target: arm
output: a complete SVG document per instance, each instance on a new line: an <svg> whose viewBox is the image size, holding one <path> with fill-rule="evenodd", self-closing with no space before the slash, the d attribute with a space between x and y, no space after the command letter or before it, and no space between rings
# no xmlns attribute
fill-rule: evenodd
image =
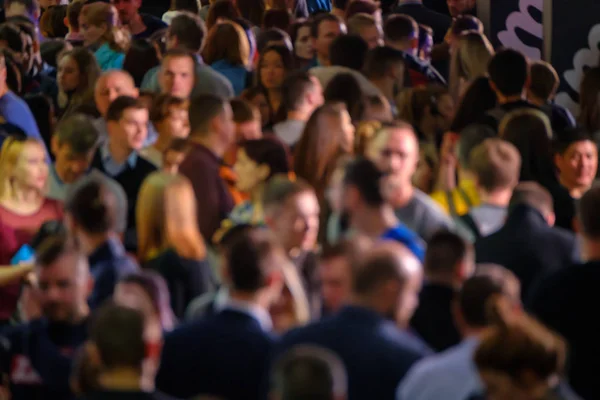
<svg viewBox="0 0 600 400"><path fill-rule="evenodd" d="M22 264L15 266L4 266L0 267L0 287L14 282L21 279L33 270L33 264Z"/></svg>

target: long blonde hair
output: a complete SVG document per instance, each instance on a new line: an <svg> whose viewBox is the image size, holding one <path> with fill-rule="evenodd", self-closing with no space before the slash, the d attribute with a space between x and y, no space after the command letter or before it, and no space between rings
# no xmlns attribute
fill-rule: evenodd
<svg viewBox="0 0 600 400"><path fill-rule="evenodd" d="M32 144L44 148L43 144L36 139L30 138L23 139L11 137L7 137L4 141L0 151L0 199L4 198L12 189L12 175L20 158L23 153L26 146Z"/></svg>
<svg viewBox="0 0 600 400"><path fill-rule="evenodd" d="M468 84L478 77L486 75L489 62L494 55L494 51L493 47L485 35L475 31L468 31L459 36L457 43L451 58L449 86L450 92L454 99L458 101L462 94L461 86L465 89Z"/></svg>
<svg viewBox="0 0 600 400"><path fill-rule="evenodd" d="M162 172L155 172L146 178L140 190L137 203L136 212L138 243L138 258L142 262L152 258L162 251L173 247L177 254L185 258L196 259L203 259L206 255L206 248L202 237L198 229L195 195L192 186L188 179L181 175L173 175Z"/></svg>
<svg viewBox="0 0 600 400"><path fill-rule="evenodd" d="M125 53L128 51L130 44L130 36L128 32L121 28L118 13L115 7L108 3L98 2L85 6L82 10L82 15L85 19L88 25L91 25L99 27L106 24L106 30L101 39L105 42L107 42L111 49L115 51Z"/></svg>

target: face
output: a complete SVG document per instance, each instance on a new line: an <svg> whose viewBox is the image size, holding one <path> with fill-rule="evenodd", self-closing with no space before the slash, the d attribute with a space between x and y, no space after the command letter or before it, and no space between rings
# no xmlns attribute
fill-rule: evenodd
<svg viewBox="0 0 600 400"><path fill-rule="evenodd" d="M265 181L269 173L268 167L259 165L254 160L250 159L244 149L238 149L236 162L234 165L234 170L237 176L236 187L242 192L249 193L258 187L261 183Z"/></svg>
<svg viewBox="0 0 600 400"><path fill-rule="evenodd" d="M328 59L329 57L329 48L334 39L340 35L344 33L343 27L338 22L328 21L323 21L320 25L318 29L318 37L314 41L314 45L316 52L320 57Z"/></svg>
<svg viewBox="0 0 600 400"><path fill-rule="evenodd" d="M379 26L374 25L374 26L365 27L360 30L360 35L365 41L368 45L369 49L373 49L383 44L383 33Z"/></svg>
<svg viewBox="0 0 600 400"><path fill-rule="evenodd" d="M188 110L186 108L173 106L169 109L168 114L164 120L156 124L156 127L160 134L165 134L169 137L174 138L187 138L190 131Z"/></svg>
<svg viewBox="0 0 600 400"><path fill-rule="evenodd" d="M260 81L267 90L277 90L282 86L286 71L280 55L275 51L269 51L264 56L260 68Z"/></svg>
<svg viewBox="0 0 600 400"><path fill-rule="evenodd" d="M80 78L80 73L78 65L72 57L68 56L62 58L59 63L58 66L57 78L59 87L62 91L66 92L70 92L76 90L79 84Z"/></svg>
<svg viewBox="0 0 600 400"><path fill-rule="evenodd" d="M83 38L84 42L84 46L90 46L98 42L106 32L107 28L106 24L99 26L89 24L87 20L83 14L80 14L79 19L80 28L80 32Z"/></svg>
<svg viewBox="0 0 600 400"><path fill-rule="evenodd" d="M312 250L316 243L319 227L319 214L320 212L318 200L313 192L307 191L298 194L288 199L274 215L269 218L269 224L274 233L281 241L285 248L289 250L293 249Z"/></svg>
<svg viewBox="0 0 600 400"><path fill-rule="evenodd" d="M24 146L23 150L18 159L13 172L12 175L16 182L28 188L37 190L43 192L45 189L48 176L48 166L46 162L46 153L41 145L32 143L29 143Z"/></svg>
<svg viewBox="0 0 600 400"><path fill-rule="evenodd" d="M321 106L325 103L324 94L323 88L318 78L311 76L311 81L313 84L313 88L308 93L309 98L308 99L313 108L317 109L316 108Z"/></svg>
<svg viewBox="0 0 600 400"><path fill-rule="evenodd" d="M314 57L314 50L313 45L310 34L310 27L306 26L299 29L298 31L296 40L294 44L295 52L296 56L302 59L309 60Z"/></svg>
<svg viewBox="0 0 600 400"><path fill-rule="evenodd" d="M92 150L86 154L79 154L74 152L69 144L64 144L60 145L57 141L52 143L53 153L55 156L55 167L62 180L66 183L73 183L83 176L90 167L94 154L94 150Z"/></svg>
<svg viewBox="0 0 600 400"><path fill-rule="evenodd" d="M343 111L341 117L341 125L342 131L341 146L346 152L351 153L353 152L354 144L354 138L355 128L353 124L350 116L347 111Z"/></svg>
<svg viewBox="0 0 600 400"><path fill-rule="evenodd" d="M323 304L329 312L334 312L340 309L343 304L349 299L351 290L351 270L348 259L342 256L320 261L319 267L319 275L321 283L321 292L323 300Z"/></svg>
<svg viewBox="0 0 600 400"><path fill-rule="evenodd" d="M475 0L447 0L449 10L452 17L456 17L472 9L475 5Z"/></svg>
<svg viewBox="0 0 600 400"><path fill-rule="evenodd" d="M124 25L129 24L136 16L141 5L141 0L111 0L112 3L118 11L120 19Z"/></svg>
<svg viewBox="0 0 600 400"><path fill-rule="evenodd" d="M389 173L398 184L411 184L411 179L416 170L419 154L417 141L414 135L411 131L404 129L388 130L379 134L369 145L367 151L367 156L378 165L381 170Z"/></svg>
<svg viewBox="0 0 600 400"><path fill-rule="evenodd" d="M437 103L439 113L441 118L438 124L438 129L442 131L447 131L450 127L454 118L455 114L455 106L454 101L450 95L448 94L439 96Z"/></svg>
<svg viewBox="0 0 600 400"><path fill-rule="evenodd" d="M57 259L53 264L43 267L37 267L36 272L38 283L38 293L40 304L42 308L44 316L53 321L67 322L72 321L87 304L87 297L90 291L89 278L87 274L87 265L80 265L86 263L84 259L74 254L65 254Z"/></svg>
<svg viewBox="0 0 600 400"><path fill-rule="evenodd" d="M110 140L120 147L126 149L129 151L139 151L143 146L147 137L148 112L147 109L135 109L126 109L119 121L109 121L108 124Z"/></svg>
<svg viewBox="0 0 600 400"><path fill-rule="evenodd" d="M109 106L118 96L125 96L138 97L138 90L136 89L134 81L127 74L119 72L114 72L112 73L106 74L99 78L95 88L95 100L96 106L101 115L105 116Z"/></svg>
<svg viewBox="0 0 600 400"><path fill-rule="evenodd" d="M256 120L240 123L235 123L235 136L237 141L260 139L262 136L262 129L260 121Z"/></svg>
<svg viewBox="0 0 600 400"><path fill-rule="evenodd" d="M420 58L426 61L430 61L431 59L431 54L434 43L433 42L433 38L431 35L427 34L427 36L425 40L425 42L421 49Z"/></svg>
<svg viewBox="0 0 600 400"><path fill-rule="evenodd" d="M251 100L252 104L259 109L261 116L261 121L263 126L267 125L270 121L270 107L266 97L264 94L260 94L256 96Z"/></svg>
<svg viewBox="0 0 600 400"><path fill-rule="evenodd" d="M167 57L163 62L160 73L159 82L163 93L184 99L188 99L192 92L195 81L195 68L194 61L188 57Z"/></svg>
<svg viewBox="0 0 600 400"><path fill-rule="evenodd" d="M32 37L22 32L21 31L21 36L23 43L23 48L22 57L23 67L26 73L28 73L32 70L35 59L34 54L34 42Z"/></svg>
<svg viewBox="0 0 600 400"><path fill-rule="evenodd" d="M598 167L598 151L596 145L590 140L576 142L568 147L564 154L556 156L556 163L560 173L560 179L567 188L580 187L590 187L596 175Z"/></svg>

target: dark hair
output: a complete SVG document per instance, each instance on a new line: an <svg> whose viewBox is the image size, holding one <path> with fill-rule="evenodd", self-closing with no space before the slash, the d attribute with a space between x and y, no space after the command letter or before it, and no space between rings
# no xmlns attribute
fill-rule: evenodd
<svg viewBox="0 0 600 400"><path fill-rule="evenodd" d="M167 28L155 31L148 39L156 48L158 57L161 58L167 51L166 43L167 35L169 32Z"/></svg>
<svg viewBox="0 0 600 400"><path fill-rule="evenodd" d="M357 71L361 71L368 51L368 45L362 37L355 35L340 35L333 40L330 46L330 59L331 65L347 67Z"/></svg>
<svg viewBox="0 0 600 400"><path fill-rule="evenodd" d="M267 165L269 168L269 175L266 180L267 181L274 176L280 174L287 174L290 172L289 155L284 144L275 138L260 138L262 139L249 140L242 142L239 148L243 150L250 159L259 165Z"/></svg>
<svg viewBox="0 0 600 400"><path fill-rule="evenodd" d="M66 238L68 233L65 226L62 221L56 220L48 220L43 223L33 237L29 243L34 250L37 251L41 248L40 247L48 238L57 237Z"/></svg>
<svg viewBox="0 0 600 400"><path fill-rule="evenodd" d="M418 38L418 34L419 30L417 22L410 16L402 14L396 14L389 17L384 24L384 33L385 39L394 42L398 42Z"/></svg>
<svg viewBox="0 0 600 400"><path fill-rule="evenodd" d="M74 31L78 31L80 29L79 22L79 16L83 7L85 4L85 0L75 0L70 2L67 8L67 16L68 22L70 26Z"/></svg>
<svg viewBox="0 0 600 400"><path fill-rule="evenodd" d="M233 119L235 123L243 123L253 121L257 118L257 111L255 107L249 102L240 98L233 98L230 102L233 114Z"/></svg>
<svg viewBox="0 0 600 400"><path fill-rule="evenodd" d="M469 159L469 168L477 176L478 185L488 192L500 189L512 188L518 184L521 164L521 158L519 153L515 146L510 143L497 138L491 138L486 140L471 151Z"/></svg>
<svg viewBox="0 0 600 400"><path fill-rule="evenodd" d="M199 52L202 49L206 35L206 26L202 19L197 15L187 12L179 12L172 20L168 32L168 37L176 37L179 48L184 49L193 53Z"/></svg>
<svg viewBox="0 0 600 400"><path fill-rule="evenodd" d="M35 249L35 261L36 265L43 268L52 265L62 256L70 254L74 254L83 260L87 261L84 255L77 250L72 241L68 239L67 235L63 234L58 234L56 235L51 235L43 239Z"/></svg>
<svg viewBox="0 0 600 400"><path fill-rule="evenodd" d="M137 98L126 96L119 96L111 103L107 111L106 118L107 121L119 121L122 117L124 112L128 109L146 109L146 106L143 101Z"/></svg>
<svg viewBox="0 0 600 400"><path fill-rule="evenodd" d="M54 134L56 137L59 145L68 145L72 152L78 155L85 155L94 150L98 144L99 138L99 133L96 127L90 118L81 114L72 114L59 123Z"/></svg>
<svg viewBox="0 0 600 400"><path fill-rule="evenodd" d="M172 107L176 107L182 109L187 109L188 105L187 100L182 99L178 97L173 96L169 94L161 94L153 98L152 103L150 107L149 117L150 121L156 124L157 123L162 121L169 116L171 106Z"/></svg>
<svg viewBox="0 0 600 400"><path fill-rule="evenodd" d="M324 91L324 97L327 102L339 102L344 103L354 122L358 119L362 113L363 109L363 98L364 94L360 85L356 78L352 74L346 73L339 73L332 79L331 79Z"/></svg>
<svg viewBox="0 0 600 400"><path fill-rule="evenodd" d="M343 25L343 21L338 17L332 14L324 13L325 14L320 14L315 17L312 22L311 31L311 35L313 38L317 38L319 34L319 30L321 23L326 22L333 22L338 24Z"/></svg>
<svg viewBox="0 0 600 400"><path fill-rule="evenodd" d="M490 61L488 68L488 72L491 82L495 85L497 90L504 96L512 96L519 95L523 92L529 76L529 67L527 59L520 51L512 49L500 49Z"/></svg>
<svg viewBox="0 0 600 400"><path fill-rule="evenodd" d="M382 194L381 185L382 178L386 175L371 161L364 158L359 158L350 162L346 167L344 177L344 185L354 186L359 192L365 203L371 207L379 207L386 202Z"/></svg>
<svg viewBox="0 0 600 400"><path fill-rule="evenodd" d="M285 107L286 111L295 111L301 106L304 100L304 96L315 87L310 74L304 71L298 71L287 76L284 81L282 87L282 107Z"/></svg>
<svg viewBox="0 0 600 400"><path fill-rule="evenodd" d="M295 46L295 45L300 29L306 27L310 28L313 22L309 19L297 19L291 26L288 31L289 33L292 44Z"/></svg>
<svg viewBox="0 0 600 400"><path fill-rule="evenodd" d="M429 26L423 24L419 24L419 50L423 50L423 49L427 43L426 43L425 39L430 36L433 37L434 32L432 28Z"/></svg>
<svg viewBox="0 0 600 400"><path fill-rule="evenodd" d="M403 282L406 278L403 269L403 265L405 257L401 256L403 250L409 251L405 247L397 243L392 243L390 248L390 243L385 243L369 251L359 263L352 280L352 292L359 296L367 296L372 295L377 296L381 286L390 281Z"/></svg>
<svg viewBox="0 0 600 400"><path fill-rule="evenodd" d="M452 34L455 36L459 36L463 33L469 31L475 31L483 34L483 24L479 19L474 16L470 15L460 15L454 18L450 29Z"/></svg>
<svg viewBox="0 0 600 400"><path fill-rule="evenodd" d="M576 127L574 128L568 128L562 131L556 132L554 143L554 151L559 154L564 154L568 150L571 145L578 142L589 141L596 145L594 141L592 136L588 131L581 127Z"/></svg>
<svg viewBox="0 0 600 400"><path fill-rule="evenodd" d="M292 180L287 176L275 176L268 181L263 193L263 207L266 209L270 207L278 207L282 205L291 198L301 193L310 192L315 192L312 186L304 180L299 178Z"/></svg>
<svg viewBox="0 0 600 400"><path fill-rule="evenodd" d="M43 62L44 62L53 67L56 68L58 67L58 58L59 54L63 53L67 48L68 42L63 39L48 39L40 44L40 51Z"/></svg>
<svg viewBox="0 0 600 400"><path fill-rule="evenodd" d="M354 16L358 14L365 14L373 16L379 9L378 5L370 1L366 0L354 0L346 7L345 16L345 20L347 21Z"/></svg>
<svg viewBox="0 0 600 400"><path fill-rule="evenodd" d="M280 57L282 61L286 73L293 70L294 62L293 55L291 51L287 47L280 45L270 45L265 48L260 55L258 66L256 69L256 73L257 81L258 86L263 87L263 85L260 79L260 71L261 71L264 58L269 52L276 52Z"/></svg>
<svg viewBox="0 0 600 400"><path fill-rule="evenodd" d="M235 3L231 0L218 0L211 4L209 10L208 15L206 19L206 26L209 31L216 24L219 19L224 19L231 20L237 18L241 16L239 11Z"/></svg>
<svg viewBox="0 0 600 400"><path fill-rule="evenodd" d="M190 129L190 136L204 135L208 134L210 124L213 119L224 112L226 101L220 97L208 94L204 94L196 97L191 100L189 109Z"/></svg>
<svg viewBox="0 0 600 400"><path fill-rule="evenodd" d="M600 239L600 186L592 186L581 198L577 205L577 218L581 232L584 236L594 240Z"/></svg>
<svg viewBox="0 0 600 400"><path fill-rule="evenodd" d="M402 63L404 66L404 55L402 52L387 46L380 46L369 51L366 56L363 70L366 77L372 79L379 79L384 77L393 66Z"/></svg>
<svg viewBox="0 0 600 400"><path fill-rule="evenodd" d="M471 124L460 132L460 137L457 148L458 162L462 168L469 169L470 156L473 150L487 139L497 137L496 132L487 125L481 124Z"/></svg>
<svg viewBox="0 0 600 400"><path fill-rule="evenodd" d="M54 106L52 100L48 95L41 93L34 94L26 94L23 98L32 112L41 137L48 149L51 139L54 129Z"/></svg>
<svg viewBox="0 0 600 400"><path fill-rule="evenodd" d="M242 17L250 21L254 26L260 27L263 21L263 17L265 12L265 2L262 0L246 0L244 1L239 1L237 5L238 8Z"/></svg>
<svg viewBox="0 0 600 400"><path fill-rule="evenodd" d="M560 80L556 71L552 65L543 61L536 60L531 63L530 70L530 84L529 89L533 95L544 101L549 101L556 91L560 83Z"/></svg>
<svg viewBox="0 0 600 400"><path fill-rule="evenodd" d="M144 338L145 321L141 312L131 308L117 305L113 303L108 303L100 308L95 314L90 331L90 339L98 349L102 367L108 369L123 367L134 367L141 370L146 353Z"/></svg>
<svg viewBox="0 0 600 400"><path fill-rule="evenodd" d="M149 70L159 65L160 61L155 46L146 39L133 39L130 47L126 54L122 69L129 73L134 80L136 87L141 87L142 82L144 77Z"/></svg>
<svg viewBox="0 0 600 400"><path fill-rule="evenodd" d="M348 3L352 0L332 0L333 5L334 7L342 10L346 10Z"/></svg>
<svg viewBox="0 0 600 400"><path fill-rule="evenodd" d="M600 129L600 104L599 100L600 92L600 67L593 67L586 71L581 81L579 97L580 108L579 123L590 132L594 134Z"/></svg>
<svg viewBox="0 0 600 400"><path fill-rule="evenodd" d="M552 213L554 209L553 199L549 191L537 182L530 181L528 182L523 182L517 185L514 190L509 205L509 212L520 206L524 205L538 210L541 214L546 215Z"/></svg>
<svg viewBox="0 0 600 400"><path fill-rule="evenodd" d="M287 10L277 9L270 9L264 13L262 25L262 29L278 28L283 30L287 32L289 29L292 22L292 17Z"/></svg>
<svg viewBox="0 0 600 400"><path fill-rule="evenodd" d="M21 69L20 64L16 62L14 54L16 54L8 49L0 49L0 58L3 58L7 72L6 83L9 89L15 93L20 94L22 91L22 78L24 74Z"/></svg>
<svg viewBox="0 0 600 400"><path fill-rule="evenodd" d="M428 242L423 266L426 274L437 275L435 274L452 275L455 271L458 263L465 260L468 255L474 251L472 247L466 240L456 233L448 231L439 231L432 236Z"/></svg>
<svg viewBox="0 0 600 400"><path fill-rule="evenodd" d="M198 1L194 0L172 0L171 3L171 8L172 10L183 11L192 12L190 13L198 14L199 10Z"/></svg>
<svg viewBox="0 0 600 400"><path fill-rule="evenodd" d="M11 23L4 23L0 25L0 40L5 41L7 45L8 49L18 54L23 51L23 40L20 31L19 27Z"/></svg>
<svg viewBox="0 0 600 400"><path fill-rule="evenodd" d="M224 60L230 64L236 66L245 67L249 64L250 52L250 48L247 35L243 28L233 21L228 22L215 25L209 32L206 46L203 51L203 58L206 64L210 65L217 61Z"/></svg>
<svg viewBox="0 0 600 400"><path fill-rule="evenodd" d="M39 22L39 28L45 38L59 38L63 39L68 33L68 28L64 25L64 20L67 16L67 5L56 5L48 8L42 15Z"/></svg>
<svg viewBox="0 0 600 400"><path fill-rule="evenodd" d="M258 37L257 42L257 52L261 55L265 52L267 48L278 46L287 48L291 52L293 48L293 44L288 33L278 28L271 28L261 32ZM269 44L272 42L282 42L285 44Z"/></svg>
<svg viewBox="0 0 600 400"><path fill-rule="evenodd" d="M450 128L451 132L459 133L468 126L477 122L490 110L496 107L497 103L497 98L495 93L490 86L488 77L482 76L473 80L463 95L462 100L458 108Z"/></svg>

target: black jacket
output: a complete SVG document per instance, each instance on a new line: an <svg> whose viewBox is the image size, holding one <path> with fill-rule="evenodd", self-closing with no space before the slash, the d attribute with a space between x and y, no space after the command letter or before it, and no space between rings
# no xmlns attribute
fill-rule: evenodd
<svg viewBox="0 0 600 400"><path fill-rule="evenodd" d="M445 36L451 25L452 20L448 15L437 12L426 7L422 4L416 3L408 3L399 5L394 12L408 15L415 19L417 23L429 26L434 30L434 43L437 44L443 42Z"/></svg>

